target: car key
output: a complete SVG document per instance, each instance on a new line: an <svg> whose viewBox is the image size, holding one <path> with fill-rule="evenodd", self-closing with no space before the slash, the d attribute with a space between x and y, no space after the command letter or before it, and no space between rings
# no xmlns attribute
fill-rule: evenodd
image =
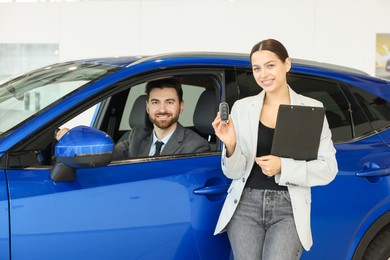
<svg viewBox="0 0 390 260"><path fill-rule="evenodd" d="M229 107L228 103L224 102L221 102L219 106L219 110L221 119L222 122L227 123L228 123L229 115Z"/></svg>

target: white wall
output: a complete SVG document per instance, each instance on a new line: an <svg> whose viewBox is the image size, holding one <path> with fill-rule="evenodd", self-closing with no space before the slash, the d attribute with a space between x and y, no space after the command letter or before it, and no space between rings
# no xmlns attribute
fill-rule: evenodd
<svg viewBox="0 0 390 260"><path fill-rule="evenodd" d="M0 43L58 43L60 47L59 57L61 61L65 60L94 57L147 54L178 51L226 51L248 53L253 45L263 39L272 37L280 40L288 49L291 57L327 62L356 68L375 75L375 47L376 33L390 33L390 1L385 0L204 0L131 0L127 1L103 1L36 3L0 3Z"/></svg>

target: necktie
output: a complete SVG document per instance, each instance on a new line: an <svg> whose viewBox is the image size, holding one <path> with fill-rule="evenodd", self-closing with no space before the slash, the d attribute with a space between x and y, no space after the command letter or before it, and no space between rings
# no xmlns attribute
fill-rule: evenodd
<svg viewBox="0 0 390 260"><path fill-rule="evenodd" d="M161 141L157 141L155 142L156 148L156 150L153 156L157 156L160 155L161 150L162 146L164 143Z"/></svg>

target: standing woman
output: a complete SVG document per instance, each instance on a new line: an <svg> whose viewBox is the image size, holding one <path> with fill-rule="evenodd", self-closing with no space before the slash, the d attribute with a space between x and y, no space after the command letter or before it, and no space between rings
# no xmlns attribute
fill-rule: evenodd
<svg viewBox="0 0 390 260"><path fill-rule="evenodd" d="M326 185L334 179L338 170L335 155L336 151L331 138L331 133L326 118L324 119L317 159L310 161L304 161L270 155L274 131L279 105L284 104L312 106L323 106L321 102L301 95L294 92L287 83L286 76L291 67L291 61L285 48L281 43L273 39L269 39L256 44L250 53L253 75L257 83L263 90L260 94L239 100L232 107L230 119L227 123L221 121L219 112L212 125L217 136L224 144L222 156L222 170L227 177L233 179L216 227L215 234L227 231L232 248L235 260L241 260L262 259L267 260L282 259L299 259L302 253L302 247L308 251L312 245L312 238L310 224L311 186Z"/></svg>

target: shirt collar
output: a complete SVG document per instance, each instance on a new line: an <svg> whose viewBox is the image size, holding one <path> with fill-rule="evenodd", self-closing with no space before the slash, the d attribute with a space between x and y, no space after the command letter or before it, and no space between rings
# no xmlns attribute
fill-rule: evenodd
<svg viewBox="0 0 390 260"><path fill-rule="evenodd" d="M152 144L156 144L154 143L159 140L163 142L164 143L163 147L164 147L166 143L167 143L174 132L175 131L173 131L160 140L161 139L158 139L155 133L155 131L153 131L153 139Z"/></svg>

